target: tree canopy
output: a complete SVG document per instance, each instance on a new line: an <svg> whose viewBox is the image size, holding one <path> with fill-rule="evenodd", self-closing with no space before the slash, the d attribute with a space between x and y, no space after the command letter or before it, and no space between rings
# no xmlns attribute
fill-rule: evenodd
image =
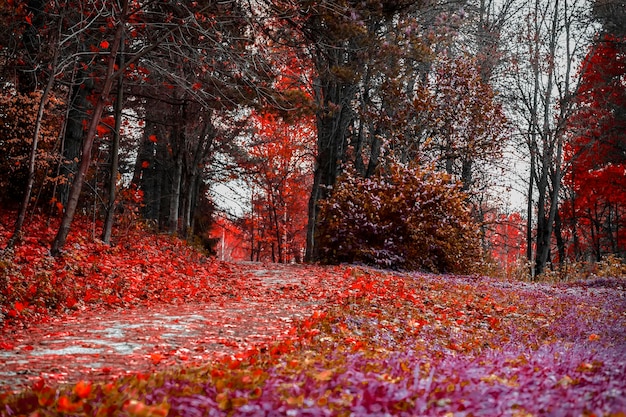
<svg viewBox="0 0 626 417"><path fill-rule="evenodd" d="M470 211L483 254L493 249L496 223L512 218L504 186L525 188L524 244L533 275L592 252L596 260L609 253L622 254L623 187L620 174L624 160L624 48L623 4L609 0L562 2L507 0L502 2L267 0L252 2L241 1L155 2L137 0L48 2L1 2L0 14L8 24L0 30L0 78L2 85L0 184L2 203L19 209L10 246L20 240L27 210L43 210L63 218L50 252L61 255L76 212L104 220L103 241L112 241L112 226L129 217L175 235L196 237L214 251L211 224L217 213L239 233L249 259L318 260L327 250L319 240L320 209L331 200L339 178L347 172L360 182L374 178L395 167L420 166L433 179L442 173L465 192L462 204ZM239 219L216 205L215 184L233 185L242 190ZM506 185L502 179L524 173L521 182ZM519 162L501 162L512 154Z"/></svg>

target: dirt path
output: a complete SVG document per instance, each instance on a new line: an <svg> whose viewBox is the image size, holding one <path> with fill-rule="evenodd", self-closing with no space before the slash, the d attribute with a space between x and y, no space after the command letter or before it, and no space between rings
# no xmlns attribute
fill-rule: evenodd
<svg viewBox="0 0 626 417"><path fill-rule="evenodd" d="M295 320L309 316L324 300L324 295L311 290L320 287L319 276L307 277L304 269L297 267L252 265L241 278L243 287L249 287L248 296L227 298L211 303L195 303L134 308L126 310L86 311L45 324L38 325L18 334L0 336L12 349L0 350L0 390L19 390L42 378L48 382L72 382L87 378L95 380L128 373L151 372L171 366L202 363L219 356L245 350L250 346L263 344L285 336Z"/></svg>

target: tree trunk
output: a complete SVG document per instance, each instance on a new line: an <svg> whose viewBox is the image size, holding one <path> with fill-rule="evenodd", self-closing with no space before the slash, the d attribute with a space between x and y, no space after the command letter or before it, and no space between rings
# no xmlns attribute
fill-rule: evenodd
<svg viewBox="0 0 626 417"><path fill-rule="evenodd" d="M58 256L66 241L77 206L82 187L91 162L91 153L97 130L100 119L111 90L114 80L113 74L115 69L116 57L121 41L124 27L122 23L118 23L108 59L108 64L101 94L99 96L95 106L86 136L83 142L81 161L70 191L67 205L59 229L51 247L51 255ZM126 15L127 4L124 4L124 10L122 15Z"/></svg>
<svg viewBox="0 0 626 417"><path fill-rule="evenodd" d="M552 91L554 83L554 73L555 69L554 60L551 60L548 66L546 91L545 96L543 120L543 137L544 145L540 181L538 182L539 202L536 265L536 272L538 276L545 270L550 252L550 241L552 234L555 213L558 203L558 196L560 189L560 161L562 145L562 139L559 132L551 132L550 119L552 100ZM555 0L553 18L550 32L549 51L552 58L556 57L559 1ZM556 173L553 179L552 193L550 197L550 205L546 218L546 204L548 200L548 185L549 171L553 166ZM555 153L555 141L557 149Z"/></svg>
<svg viewBox="0 0 626 417"><path fill-rule="evenodd" d="M72 92L63 140L62 152L63 156L60 168L61 175L65 178L65 182L60 185L59 190L58 201L65 206L68 202L71 186L78 167L77 161L81 157L80 153L84 132L83 122L87 119L88 115L89 103L88 98L91 94L94 86L93 81L82 67L77 63L79 67L77 71L75 84L71 87Z"/></svg>
<svg viewBox="0 0 626 417"><path fill-rule="evenodd" d="M182 166L182 153L180 149L174 162L174 167L170 200L169 211L169 222L168 229L169 233L174 234L178 231L179 209L180 203L181 187L183 167Z"/></svg>
<svg viewBox="0 0 626 417"><path fill-rule="evenodd" d="M533 174L535 169L534 158L531 151L531 160L529 180L527 203L526 237L526 246L527 244L526 253L527 260L530 267L529 275L533 280L535 275L533 260L533 239L532 235L533 225L532 221L533 217L533 206L534 176Z"/></svg>
<svg viewBox="0 0 626 417"><path fill-rule="evenodd" d="M314 176L314 181L308 206L307 243L305 261L310 262L318 259L318 249L315 238L319 211L318 202L323 199L328 197L338 175L340 165L345 158L345 132L352 119L350 112L350 102L355 93L355 87L331 80L324 85L320 94L324 99L324 109L317 114L318 137L317 142L318 148Z"/></svg>
<svg viewBox="0 0 626 417"><path fill-rule="evenodd" d="M554 227L554 231L556 239L558 253L559 259L559 263L561 266L564 264L566 255L565 250L565 242L563 238L562 229L562 222L560 214L558 210L557 211L555 217Z"/></svg>
<svg viewBox="0 0 626 417"><path fill-rule="evenodd" d="M102 233L102 239L104 243L109 244L111 238L116 202L116 192L118 168L120 136L122 118L123 100L123 77L118 78L118 84L115 111L115 125L113 133L112 144L110 152L111 165L110 167L108 197L105 220ZM124 68L123 45L123 38L120 45L119 67Z"/></svg>
<svg viewBox="0 0 626 417"><path fill-rule="evenodd" d="M142 214L145 219L154 220L158 222L159 218L161 203L161 180L163 165L162 157L165 152L162 151L164 139L157 134L157 127L154 120L156 116L150 112L155 110L149 101L146 106L146 124L143 132L143 136L139 146L132 182L138 190L143 191L143 203ZM150 139L157 136L157 144Z"/></svg>

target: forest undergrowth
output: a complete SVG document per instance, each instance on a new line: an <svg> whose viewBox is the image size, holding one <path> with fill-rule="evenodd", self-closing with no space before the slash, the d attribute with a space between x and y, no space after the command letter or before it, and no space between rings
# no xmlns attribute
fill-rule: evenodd
<svg viewBox="0 0 626 417"><path fill-rule="evenodd" d="M484 277L392 272L352 266L331 267L303 266L300 279L309 283L295 296L325 298L324 309L315 311L293 326L287 339L226 356L201 366L176 367L157 373L115 377L105 381L83 380L61 385L40 381L25 391L0 393L0 415L116 415L139 416L305 415L544 416L626 416L626 281L622 278L602 278L558 284L498 280ZM249 265L221 263L208 258L179 239L133 229L116 238L112 247L93 240L88 220L80 218L66 250L59 259L47 256L53 227L48 228L43 218L37 217L29 224L22 242L0 258L1 349L12 349L9 335L28 331L28 326L83 309L132 308L145 304L157 305L192 301L215 302L226 299L263 299L269 305L284 293L258 294L242 277L250 272ZM2 213L0 220L0 242L7 242L13 213Z"/></svg>

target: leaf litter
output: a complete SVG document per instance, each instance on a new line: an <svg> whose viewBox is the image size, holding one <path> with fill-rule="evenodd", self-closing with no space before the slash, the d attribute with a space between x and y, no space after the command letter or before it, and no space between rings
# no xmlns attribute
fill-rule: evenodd
<svg viewBox="0 0 626 417"><path fill-rule="evenodd" d="M8 268L8 290L3 292L4 325L0 341L1 380L16 384L0 396L0 415L129 415L133 416L270 415L579 416L626 416L626 295L624 278L600 279L564 284L542 284L445 275L407 274L350 266L332 267L218 263L193 254L176 240L160 237L133 236L113 249L81 241L78 249L53 262L33 243L17 249ZM49 279L44 270L66 271L66 294L54 294L32 287L35 277ZM39 302L37 297L59 302Z"/></svg>

